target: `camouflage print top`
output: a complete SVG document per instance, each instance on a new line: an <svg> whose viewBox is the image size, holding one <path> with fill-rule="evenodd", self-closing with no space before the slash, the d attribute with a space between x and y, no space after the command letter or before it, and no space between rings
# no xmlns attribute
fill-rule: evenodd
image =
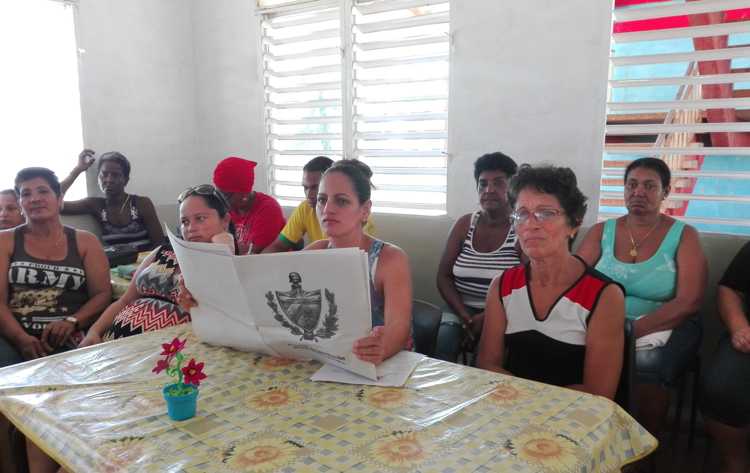
<svg viewBox="0 0 750 473"><path fill-rule="evenodd" d="M89 300L85 272L82 258L78 251L75 228L64 227L64 233L67 244L67 253L65 259L58 261L42 260L29 255L25 250L24 242L25 226L20 226L14 230L14 250L10 260L8 276L9 286L8 305L12 314L28 334L39 338L47 324L75 314ZM68 339L66 348L74 348L82 338L83 332L78 332Z"/></svg>

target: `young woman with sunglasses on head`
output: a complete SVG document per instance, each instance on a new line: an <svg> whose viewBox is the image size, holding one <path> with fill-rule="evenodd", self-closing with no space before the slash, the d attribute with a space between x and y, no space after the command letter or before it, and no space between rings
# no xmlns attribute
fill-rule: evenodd
<svg viewBox="0 0 750 473"><path fill-rule="evenodd" d="M170 245L166 243L154 250L143 262L135 273L127 291L120 299L109 306L96 323L92 326L80 346L86 346L106 340L119 338L142 333L147 326L151 330L176 325L190 321L189 312L178 304L178 297L181 284L180 269L175 255ZM235 239L232 234L229 212L229 206L225 199L213 186L207 184L189 188L178 197L180 220L180 228L183 238L190 241L226 244L236 253Z"/></svg>
<svg viewBox="0 0 750 473"><path fill-rule="evenodd" d="M582 222L586 209L586 198L577 187L576 178L570 168L550 167L531 167L525 164L511 180L509 198L513 210L512 221L523 251L528 256L529 264L509 269L493 280L487 296L484 326L479 348L478 367L555 385L564 386L613 399L619 382L624 346L624 298L622 290L618 285L570 253L570 244Z"/></svg>

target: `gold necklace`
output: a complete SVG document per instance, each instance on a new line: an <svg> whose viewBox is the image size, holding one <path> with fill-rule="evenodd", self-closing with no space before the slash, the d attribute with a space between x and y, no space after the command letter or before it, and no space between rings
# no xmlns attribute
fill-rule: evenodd
<svg viewBox="0 0 750 473"><path fill-rule="evenodd" d="M120 214L121 216L123 212L125 207L128 203L130 199L131 196L128 194L126 194L126 198L120 208Z"/></svg>
<svg viewBox="0 0 750 473"><path fill-rule="evenodd" d="M60 246L64 240L65 234L64 228L63 228L58 237L49 245L53 248L56 248ZM34 240L35 238L37 241L41 241L40 240L38 236L32 235Z"/></svg>
<svg viewBox="0 0 750 473"><path fill-rule="evenodd" d="M64 229L60 234L55 243L54 246L55 247L61 246L64 240L65 234Z"/></svg>
<svg viewBox="0 0 750 473"><path fill-rule="evenodd" d="M129 201L131 196L128 194L126 194L126 198L125 199L121 205L119 211L119 215L122 215L126 205L127 205Z"/></svg>
<svg viewBox="0 0 750 473"><path fill-rule="evenodd" d="M631 248L628 254L635 259L638 255L638 248L644 243L659 224L661 219L660 220L660 215L656 222L641 240L637 244L634 238L629 225L627 217L625 221L626 229L627 229L631 244Z"/></svg>

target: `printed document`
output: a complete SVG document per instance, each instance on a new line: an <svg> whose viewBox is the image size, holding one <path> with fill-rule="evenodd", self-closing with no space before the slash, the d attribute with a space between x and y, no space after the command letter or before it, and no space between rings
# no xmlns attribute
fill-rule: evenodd
<svg viewBox="0 0 750 473"><path fill-rule="evenodd" d="M184 241L167 231L171 243L177 257L186 286L198 303L191 311L193 329L200 340L209 343L286 358L313 359L353 372L371 380L378 379L375 365L358 359L352 352L353 341L368 335L371 330L368 254L357 248L332 249L286 253L234 256L225 245Z"/></svg>

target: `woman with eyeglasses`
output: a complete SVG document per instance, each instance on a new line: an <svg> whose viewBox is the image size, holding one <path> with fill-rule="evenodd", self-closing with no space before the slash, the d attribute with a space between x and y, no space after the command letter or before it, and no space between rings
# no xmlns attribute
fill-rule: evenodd
<svg viewBox="0 0 750 473"><path fill-rule="evenodd" d="M620 287L570 252L570 244L580 226L586 211L586 198L577 187L576 177L571 169L551 166L532 167L524 164L510 182L509 200L513 209L512 220L523 251L529 260L527 264L510 269L494 279L487 295L484 326L479 348L478 367L559 386L564 386L613 399L617 389L622 364L624 336L624 296Z"/></svg>
<svg viewBox="0 0 750 473"><path fill-rule="evenodd" d="M507 200L508 183L517 170L517 165L513 159L500 152L484 154L474 162L474 176L479 199L480 209L460 217L452 227L438 268L437 287L450 310L443 313L437 340L436 358L456 363L462 344L465 349L472 349L481 334L486 296L492 279L504 271L521 263L521 254L516 235L509 218L511 210Z"/></svg>
<svg viewBox="0 0 750 473"><path fill-rule="evenodd" d="M125 294L107 308L99 319L89 330L80 346L92 345L107 340L139 334L146 330L154 330L191 321L189 312L178 305L178 297L181 280L179 264L171 247L168 243L155 249L141 264L135 273ZM197 242L208 242L225 244L236 254L235 241L230 228L229 206L224 197L213 186L206 184L186 189L178 198L181 234L184 239Z"/></svg>
<svg viewBox="0 0 750 473"><path fill-rule="evenodd" d="M701 306L706 284L707 264L695 229L662 213L661 208L670 191L671 172L662 160L654 158L643 158L632 161L626 168L624 178L624 198L627 215L594 225L586 236L577 254L598 270L620 283L625 289L625 308L627 318L633 322L633 329L636 340L636 403L638 407L637 418L653 435L658 436L665 420L669 403L669 386L673 385L685 371L700 345L701 331L699 320L695 315Z"/></svg>
<svg viewBox="0 0 750 473"><path fill-rule="evenodd" d="M152 201L147 197L126 193L125 187L129 181L131 168L130 161L122 154L116 151L104 153L95 161L93 150L84 149L79 155L77 164L66 179L61 182L62 192L65 193L79 175L87 170L94 162L98 160L98 183L105 197L89 197L76 201L65 201L61 213L65 215L86 214L91 215L101 226L101 239L106 249L131 248L138 251L151 250L164 240L164 235Z"/></svg>

